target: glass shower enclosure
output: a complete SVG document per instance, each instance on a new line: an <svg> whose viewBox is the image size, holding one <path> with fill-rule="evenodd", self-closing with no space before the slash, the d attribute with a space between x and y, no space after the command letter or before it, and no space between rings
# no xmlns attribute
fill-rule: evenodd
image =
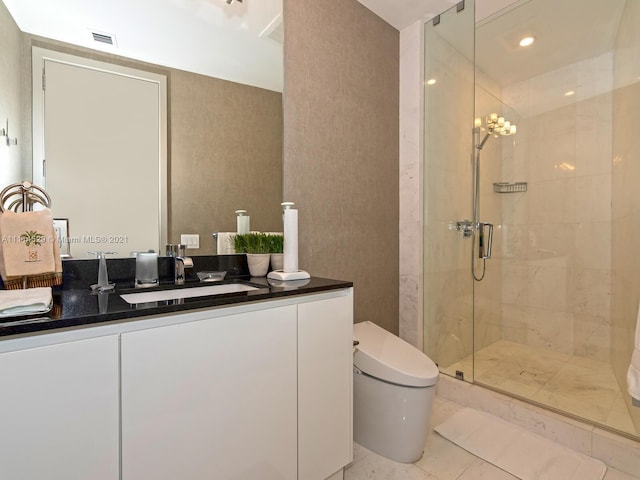
<svg viewBox="0 0 640 480"><path fill-rule="evenodd" d="M439 365L441 372L634 437L640 437L640 409L631 406L625 380L633 344L633 336L640 297L640 258L634 247L640 244L640 142L632 127L640 124L640 34L634 26L640 24L640 2L625 0L520 0L481 19L476 18L475 2L466 0L425 24L424 95L424 350ZM534 38L529 47L518 44L526 35Z"/></svg>

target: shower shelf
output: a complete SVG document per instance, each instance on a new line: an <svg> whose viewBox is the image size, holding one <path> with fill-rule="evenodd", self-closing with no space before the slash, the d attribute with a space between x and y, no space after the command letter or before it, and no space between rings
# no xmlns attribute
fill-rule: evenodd
<svg viewBox="0 0 640 480"><path fill-rule="evenodd" d="M497 183L493 183L493 191L496 193L519 193L527 191L527 182L517 182L513 183L503 182L499 182Z"/></svg>

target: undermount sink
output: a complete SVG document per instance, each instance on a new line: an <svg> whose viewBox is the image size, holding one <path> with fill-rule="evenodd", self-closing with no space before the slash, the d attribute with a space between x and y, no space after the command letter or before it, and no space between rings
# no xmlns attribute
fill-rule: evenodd
<svg viewBox="0 0 640 480"><path fill-rule="evenodd" d="M233 283L229 284L224 284L169 290L123 294L119 296L128 303L133 304L164 301L205 296L234 293L257 290L257 287L247 285L239 283Z"/></svg>

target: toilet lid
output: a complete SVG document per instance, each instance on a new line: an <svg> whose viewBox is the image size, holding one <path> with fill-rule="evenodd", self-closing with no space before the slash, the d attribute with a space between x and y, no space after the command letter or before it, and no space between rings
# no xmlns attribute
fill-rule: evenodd
<svg viewBox="0 0 640 480"><path fill-rule="evenodd" d="M403 340L369 321L354 324L354 337L359 343L354 354L354 365L363 372L373 377L399 385L421 387L431 386L436 384L439 372L434 362L422 352Z"/></svg>

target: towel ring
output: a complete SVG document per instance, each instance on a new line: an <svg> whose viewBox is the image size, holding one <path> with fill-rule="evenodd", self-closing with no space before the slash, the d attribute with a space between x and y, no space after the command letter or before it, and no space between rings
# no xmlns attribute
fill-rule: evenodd
<svg viewBox="0 0 640 480"><path fill-rule="evenodd" d="M51 203L51 199L44 189L25 180L24 182L11 184L4 188L0 193L0 213L9 210L16 212L22 211L23 212L33 210L33 206L37 203L41 204L45 207L49 207Z"/></svg>

